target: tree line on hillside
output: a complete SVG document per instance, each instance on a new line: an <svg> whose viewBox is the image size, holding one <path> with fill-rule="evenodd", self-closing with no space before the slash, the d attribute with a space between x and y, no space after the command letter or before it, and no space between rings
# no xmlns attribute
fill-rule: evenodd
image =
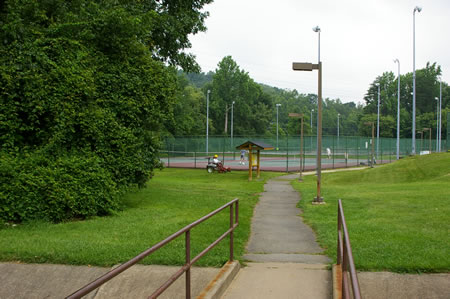
<svg viewBox="0 0 450 299"><path fill-rule="evenodd" d="M190 73L178 72L179 90L175 113L175 126L167 131L174 136L183 136L204 135L206 128L206 92L210 89L209 110L209 135L229 136L231 128L231 109L233 105L233 135L238 136L250 136L258 135L267 137L276 135L277 104L281 104L278 109L278 136L291 135L298 135L300 131L299 120L287 117L289 113L304 113L304 133L316 135L317 109L317 94L302 94L295 90L287 90L256 83L247 73L238 66L230 55L220 61L215 72L201 73ZM352 102L344 103L339 99L323 98L323 135L337 135L339 117L339 134L349 136L367 136L371 134L371 128L364 123L377 120L378 83L380 87L380 137L396 137L397 109L397 77L391 72L386 72L376 78L370 86L364 99L365 105ZM439 65L428 63L425 68L416 71L416 129L432 128L434 138L436 130L436 97L439 97L439 77L441 73ZM412 74L408 73L400 76L401 138L410 138L412 123ZM442 82L442 136L446 136L447 112L450 112L450 90L447 83Z"/></svg>

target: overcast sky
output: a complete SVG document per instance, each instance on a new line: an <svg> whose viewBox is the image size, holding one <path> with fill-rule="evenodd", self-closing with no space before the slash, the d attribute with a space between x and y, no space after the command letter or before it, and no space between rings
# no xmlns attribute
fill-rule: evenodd
<svg viewBox="0 0 450 299"><path fill-rule="evenodd" d="M416 5L422 7L422 11L416 14L416 69L424 68L427 62L437 62L443 69L443 81L450 82L450 0L413 1L409 0L276 0L216 0L210 5L205 6L205 10L210 12L210 17L206 20L207 32L191 36L192 48L187 51L195 54L203 72L214 71L218 63L224 56L231 55L240 67L246 71L257 82L281 88L296 89L301 93L317 93L317 72L300 72L292 70L292 62L318 62L318 34L311 29L317 25L321 28L321 60L323 64L323 98L340 99L344 102L362 102L370 83L385 71L392 71L397 75L397 66L392 59L399 58L401 65L401 74L413 71L413 10Z"/></svg>

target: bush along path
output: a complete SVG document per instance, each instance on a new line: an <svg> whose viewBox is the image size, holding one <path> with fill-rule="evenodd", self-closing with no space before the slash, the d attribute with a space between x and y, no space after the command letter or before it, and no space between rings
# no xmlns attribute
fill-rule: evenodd
<svg viewBox="0 0 450 299"><path fill-rule="evenodd" d="M298 177L298 174L279 177L269 180L254 211L251 228L251 235L244 258L248 261L247 266L241 270L225 294L224 298L267 298L268 294L274 298L331 298L331 271L327 270L327 265L330 261L327 256L322 255L323 250L316 242L314 233L310 227L304 224L300 216L301 212L296 206L300 198L298 193L292 188L290 181Z"/></svg>

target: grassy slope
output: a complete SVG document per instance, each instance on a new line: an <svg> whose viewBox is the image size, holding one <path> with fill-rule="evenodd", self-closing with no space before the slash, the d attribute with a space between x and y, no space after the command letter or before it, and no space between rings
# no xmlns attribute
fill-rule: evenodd
<svg viewBox="0 0 450 299"><path fill-rule="evenodd" d="M315 177L308 177L303 184L295 182L293 186L303 194L300 206L304 211L303 217L317 233L319 241L327 250L327 255L336 258L336 233L337 199L342 199L356 266L358 270L368 270L377 271L386 270L398 272L450 272L450 154L434 154L426 156L406 158L394 163L360 171L328 174L323 175L322 189L327 206L314 206L309 203L315 194L316 182Z"/></svg>
<svg viewBox="0 0 450 299"><path fill-rule="evenodd" d="M0 226L0 260L5 261L17 260L27 262L103 265L107 266L123 262L135 256L183 227L223 205L236 197L240 199L240 224L235 235L235 255L239 258L242 254L250 231L250 221L259 193L263 191L264 181L247 182L247 172L234 172L226 174L208 174L203 170L166 169L157 172L146 188L129 195L125 201L126 206L124 211L112 216L74 222L56 224L42 223L31 223L13 227L4 225ZM192 230L191 234L192 246L192 258L218 237L225 232L229 224L229 208ZM184 235L149 257L143 263L168 264L184 264ZM228 255L228 237L196 264L217 266L226 262ZM263 173L261 177L265 179L279 175L275 173Z"/></svg>

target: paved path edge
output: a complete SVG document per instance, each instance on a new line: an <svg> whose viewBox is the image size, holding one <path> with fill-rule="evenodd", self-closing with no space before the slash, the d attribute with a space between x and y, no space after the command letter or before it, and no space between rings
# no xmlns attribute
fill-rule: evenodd
<svg viewBox="0 0 450 299"><path fill-rule="evenodd" d="M233 262L228 262L224 265L216 276L205 288L199 295L197 298L200 299L219 299L225 292L239 271L240 269L240 265L239 261L231 261Z"/></svg>

